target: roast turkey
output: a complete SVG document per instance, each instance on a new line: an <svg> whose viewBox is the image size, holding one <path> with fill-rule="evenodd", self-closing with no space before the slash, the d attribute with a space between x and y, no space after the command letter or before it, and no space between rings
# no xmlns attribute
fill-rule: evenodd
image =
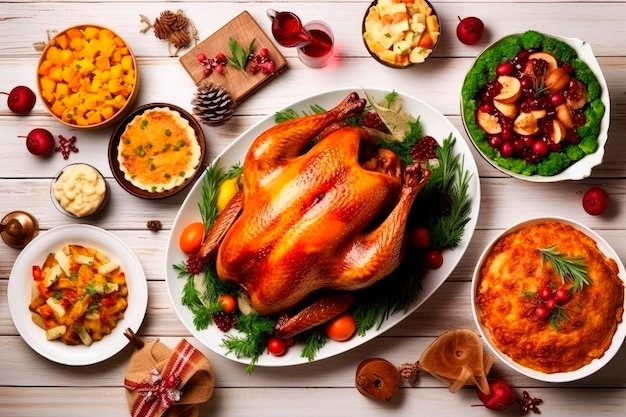
<svg viewBox="0 0 626 417"><path fill-rule="evenodd" d="M406 221L414 198L430 176L430 171L417 164L403 167L397 154L389 149L379 147L367 129L346 124L344 119L362 114L366 101L352 92L337 106L326 112L305 116L278 124L263 132L252 144L243 163L243 187L220 215L205 239L198 256L205 262L215 262L218 277L226 282L237 284L247 293L252 307L262 315L282 315L275 330L278 337L288 337L320 324L349 309L355 299L353 292L371 285L391 273L400 264L406 239Z"/></svg>

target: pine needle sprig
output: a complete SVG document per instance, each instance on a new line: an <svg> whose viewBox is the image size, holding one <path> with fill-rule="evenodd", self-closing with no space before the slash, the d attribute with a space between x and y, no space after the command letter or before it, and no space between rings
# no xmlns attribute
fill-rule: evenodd
<svg viewBox="0 0 626 417"><path fill-rule="evenodd" d="M560 276L563 283L564 283L566 278L572 279L574 291L578 291L582 290L584 285L591 285L591 280L588 275L588 269L584 257L567 257L560 253L557 248L557 244L547 248L540 248L539 251L543 262L547 261L551 263L556 273Z"/></svg>

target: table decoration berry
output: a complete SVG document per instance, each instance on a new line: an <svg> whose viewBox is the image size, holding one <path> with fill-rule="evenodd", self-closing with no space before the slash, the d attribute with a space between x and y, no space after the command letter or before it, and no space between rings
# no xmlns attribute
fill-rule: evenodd
<svg viewBox="0 0 626 417"><path fill-rule="evenodd" d="M27 136L17 136L21 138L26 138L26 146L29 152L34 155L41 156L45 156L49 154L54 148L55 143L54 138L50 131L42 128L35 128L29 132Z"/></svg>
<svg viewBox="0 0 626 417"><path fill-rule="evenodd" d="M4 92L0 92L0 94L4 94L8 96L7 99L7 104L10 110L15 113L19 115L23 115L29 113L33 108L36 101L35 93L28 87L22 85L14 87L9 93Z"/></svg>

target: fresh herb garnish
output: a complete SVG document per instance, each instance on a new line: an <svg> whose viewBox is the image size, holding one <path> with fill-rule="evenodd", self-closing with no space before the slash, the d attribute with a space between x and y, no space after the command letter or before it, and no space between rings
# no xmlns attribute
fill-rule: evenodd
<svg viewBox="0 0 626 417"><path fill-rule="evenodd" d="M252 373L254 366L265 349L267 339L272 335L276 321L269 317L260 315L255 312L239 316L237 322L237 329L245 335L243 336L235 336L228 333L223 341L223 347L227 348L227 353L233 353L238 357L247 357L252 359L246 369L247 374Z"/></svg>
<svg viewBox="0 0 626 417"><path fill-rule="evenodd" d="M582 290L584 285L591 285L591 280L587 274L588 270L584 257L566 257L557 250L557 245L554 245L548 248L540 248L539 250L543 262L549 261L552 265L555 271L560 277L564 284L566 277L572 280L574 290Z"/></svg>
<svg viewBox="0 0 626 417"><path fill-rule="evenodd" d="M228 63L238 69L244 71L249 57L253 50L255 42L255 38L253 38L247 48L248 49L244 49L232 36L229 40L229 46L232 56L227 57Z"/></svg>
<svg viewBox="0 0 626 417"><path fill-rule="evenodd" d="M471 207L471 202L468 192L469 184L472 174L464 168L464 160L460 154L453 155L453 149L456 139L450 135L446 138L441 146L436 149L439 167L433 169L435 180L431 186L437 187L443 195L447 195L450 199L450 215L435 216L431 219L430 226L434 248L456 247L460 243L465 226L470 221Z"/></svg>

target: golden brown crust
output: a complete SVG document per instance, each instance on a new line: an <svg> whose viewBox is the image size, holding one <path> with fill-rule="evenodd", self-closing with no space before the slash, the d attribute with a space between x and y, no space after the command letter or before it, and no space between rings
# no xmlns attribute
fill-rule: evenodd
<svg viewBox="0 0 626 417"><path fill-rule="evenodd" d="M602 356L609 347L618 324L622 321L624 302L624 283L618 276L617 263L603 254L593 239L570 226L557 222L547 222L527 227L503 237L494 244L480 268L476 299L480 312L482 323L490 332L495 345L517 363L540 372L551 373L573 371ZM557 245L557 250L566 257L584 257L591 283L575 293L562 305L568 320L562 320L558 331L545 319L538 318L534 311L543 301L538 297L530 295L547 286L563 286L562 281L549 262L543 263L538 249ZM566 280L564 285L568 287L572 284Z"/></svg>
<svg viewBox="0 0 626 417"><path fill-rule="evenodd" d="M138 188L152 192L161 192L170 190L181 184L188 178L192 176L200 162L201 149L195 132L187 120L182 117L179 112L165 108L155 108L147 110L133 119L127 126L120 138L118 149L118 160L125 179Z"/></svg>

